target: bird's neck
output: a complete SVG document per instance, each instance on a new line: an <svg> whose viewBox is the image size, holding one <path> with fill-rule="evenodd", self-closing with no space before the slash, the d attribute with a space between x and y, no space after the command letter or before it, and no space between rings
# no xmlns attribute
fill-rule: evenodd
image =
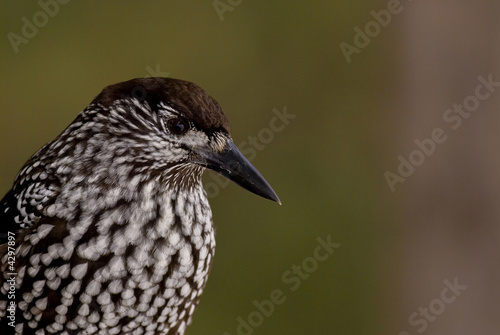
<svg viewBox="0 0 500 335"><path fill-rule="evenodd" d="M164 239L177 232L182 235L188 236L199 231L212 231L212 217L206 194L202 186L201 179L203 168L190 166L174 166L160 174L143 171L137 174L133 173L135 166L115 165L116 161L105 167L102 161L96 164L91 174L72 167L73 175L59 175L64 185L54 203L45 208L45 215L62 219L67 222L67 228L75 241L88 237L92 241L100 240L103 245L105 240L111 249L120 251L130 245L137 245L145 241Z"/></svg>
<svg viewBox="0 0 500 335"><path fill-rule="evenodd" d="M133 178L125 185L103 185L98 181L92 183L92 175L85 183L73 183L71 187L65 187L61 192L56 202L47 209L48 215L61 217L67 221L69 228L82 231L94 225L92 218L98 213L101 219L95 233L105 234L109 231L123 230L129 243L141 238L155 238L166 237L174 229L178 229L189 235L193 225L198 223L203 226L211 224L211 213L206 194L202 187L201 180L193 180L188 189L181 183L175 183L171 180L165 181L165 175L144 181L139 178Z"/></svg>

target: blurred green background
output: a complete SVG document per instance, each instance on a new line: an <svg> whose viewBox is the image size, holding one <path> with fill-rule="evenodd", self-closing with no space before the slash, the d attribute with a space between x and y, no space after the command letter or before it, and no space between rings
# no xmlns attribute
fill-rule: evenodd
<svg viewBox="0 0 500 335"><path fill-rule="evenodd" d="M472 270L460 261L467 253L458 246L465 241L456 236L463 226L440 226L452 213L463 219L463 215L446 206L437 218L435 209L453 194L468 194L439 181L448 180L445 172L439 180L426 178L442 166L453 172L468 157L460 157L462 145L476 147L473 143L450 138L442 149L459 154L452 165L443 150L430 159L392 193L383 174L388 170L396 173L399 155L408 155L415 147L413 139L428 137L434 127L442 126L441 115L451 104L474 92L477 75L493 73L495 60L469 72L467 67L480 61L468 62L463 53L432 58L447 48L455 27L467 25L468 12L455 13L452 9L463 4L437 6L406 2L384 27L374 31L370 42L347 60L339 45L343 42L355 46L355 27L363 27L375 17L369 12L388 8L388 1L171 1L69 1L44 22L40 3L4 1L0 4L1 57L0 61L0 194L8 191L19 168L38 148L61 132L106 85L138 77L157 75L185 79L199 84L222 105L230 121L234 142L255 149L253 162L277 192L283 203L282 207L253 195L232 184L216 187L221 180L208 171L203 179L216 190L210 198L217 230L217 250L208 284L187 334L408 334L418 334L419 327L410 324L407 317L439 296L445 279L452 280L456 276L470 288L424 330L429 334L467 328L463 324L478 324L469 311L485 304L484 296L498 296L498 287L473 286ZM319 238L328 239L342 246L300 280L300 287L293 292L281 276L313 255ZM246 320L257 309L253 302L268 299L275 289L282 290L287 299L250 329L238 329L239 318ZM275 109L296 116L280 131L252 146L248 136L259 137L263 128L269 128ZM499 118L484 113L461 132L475 138L485 123L495 135ZM498 22L493 1L480 2L472 7L472 16ZM442 238L451 243L450 254L462 250L457 258L432 247L428 236L414 237L416 232L430 232L438 245ZM425 88L449 73L460 74L432 90L433 96L448 97L445 101L428 100ZM23 18L40 26L25 42L12 42L13 34L23 38ZM487 282L498 282L498 258L494 252L485 256L490 262ZM482 53L474 42L475 34L458 38L467 50ZM440 88L462 81L466 88L443 92ZM488 189L487 198L492 199L499 193L496 181ZM447 25L450 31L427 28L430 22ZM455 69L445 69L456 56L464 62ZM473 237L476 244L493 231L487 225L482 235ZM479 46L493 55L499 55L492 43ZM491 317L482 335L499 325ZM482 288L486 290L473 302L465 302ZM437 233L427 229L429 223L444 228ZM487 223L498 222L498 215L480 219ZM492 157L493 149L482 152L481 157ZM426 267L434 258L441 259L434 267ZM470 229L478 218L473 215L468 220ZM419 45L419 35L432 46ZM466 175L449 184L456 185L467 179ZM452 203L462 209L470 203ZM500 306L489 304L489 313ZM490 168L498 167L496 157ZM495 33L487 30L494 42Z"/></svg>

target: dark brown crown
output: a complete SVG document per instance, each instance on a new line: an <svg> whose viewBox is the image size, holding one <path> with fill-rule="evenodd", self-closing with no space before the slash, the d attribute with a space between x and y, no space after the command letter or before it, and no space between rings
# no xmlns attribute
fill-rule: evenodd
<svg viewBox="0 0 500 335"><path fill-rule="evenodd" d="M157 110L159 106L162 102L176 110L189 121L194 123L198 128L207 131L221 131L229 134L229 123L220 105L198 85L187 81L177 79L158 77L152 77L148 78L138 78L105 87L101 93L94 99L93 103L98 103L109 108L116 100L127 98L135 98L142 102L146 102L152 110Z"/></svg>

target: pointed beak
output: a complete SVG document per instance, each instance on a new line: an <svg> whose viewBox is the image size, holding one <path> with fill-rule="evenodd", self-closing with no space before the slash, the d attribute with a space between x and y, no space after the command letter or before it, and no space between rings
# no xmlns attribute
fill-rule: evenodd
<svg viewBox="0 0 500 335"><path fill-rule="evenodd" d="M193 162L202 166L210 169L222 175L249 191L265 198L276 202L281 205L279 198L269 184L253 165L245 158L235 145L232 140L226 138L226 143L222 150L217 152L208 147L195 150L195 157L193 157Z"/></svg>

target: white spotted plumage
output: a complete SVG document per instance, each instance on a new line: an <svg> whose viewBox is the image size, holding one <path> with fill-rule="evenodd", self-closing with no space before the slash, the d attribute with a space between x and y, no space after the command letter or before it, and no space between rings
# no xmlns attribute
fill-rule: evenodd
<svg viewBox="0 0 500 335"><path fill-rule="evenodd" d="M200 179L206 164L204 153L209 152L219 156L224 150L236 150L230 138L227 120L219 105L199 87L191 83L167 78L149 78L133 80L108 87L54 140L40 149L21 169L11 190L0 203L0 220L7 222L0 232L0 241L6 241L5 230L16 230L17 275L15 285L18 294L16 333L57 334L181 334L185 332L206 282L215 247L215 240L211 210ZM0 288L0 319L5 319L7 302L4 297L9 290L7 257L2 257L0 269L4 274ZM245 186L253 192L267 192L266 197L278 201L276 195L259 174L250 170L264 191ZM145 97L134 94L137 87L145 89ZM1 244L0 251L6 251L7 245Z"/></svg>

